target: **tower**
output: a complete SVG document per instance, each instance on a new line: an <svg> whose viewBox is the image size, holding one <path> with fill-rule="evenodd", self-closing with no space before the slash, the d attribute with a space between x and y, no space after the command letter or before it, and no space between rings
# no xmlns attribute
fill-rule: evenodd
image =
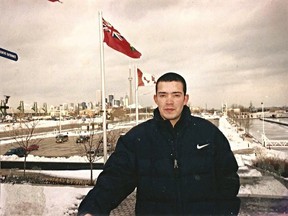
<svg viewBox="0 0 288 216"><path fill-rule="evenodd" d="M132 81L133 79L131 75L131 68L129 68L129 78L128 76L129 84L130 91L129 100L129 105L133 104L133 100L132 85Z"/></svg>
<svg viewBox="0 0 288 216"><path fill-rule="evenodd" d="M48 110L47 109L47 103L43 103L43 107L42 109L44 112L46 116Z"/></svg>
<svg viewBox="0 0 288 216"><path fill-rule="evenodd" d="M30 109L34 110L35 114L39 113L38 112L38 107L37 102L34 102L33 107Z"/></svg>
<svg viewBox="0 0 288 216"><path fill-rule="evenodd" d="M24 112L24 101L20 101L20 104L17 108L20 112L21 113L23 114Z"/></svg>

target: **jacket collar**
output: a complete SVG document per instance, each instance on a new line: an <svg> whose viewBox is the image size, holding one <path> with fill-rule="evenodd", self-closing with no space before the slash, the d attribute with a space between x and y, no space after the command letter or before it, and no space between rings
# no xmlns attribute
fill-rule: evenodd
<svg viewBox="0 0 288 216"><path fill-rule="evenodd" d="M185 124L186 125L190 118L188 117L192 115L191 114L190 110L188 106L184 105L179 121L175 124L174 128L178 128L178 127L182 128ZM162 126L166 126L166 128L169 124L171 128L172 126L169 120L164 120L161 116L158 108L157 107L154 111L154 117L153 117L156 121L158 123L162 125Z"/></svg>

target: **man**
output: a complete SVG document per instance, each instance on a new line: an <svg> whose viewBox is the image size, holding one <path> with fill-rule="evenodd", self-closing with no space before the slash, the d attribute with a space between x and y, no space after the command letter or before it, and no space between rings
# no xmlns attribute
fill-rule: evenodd
<svg viewBox="0 0 288 216"><path fill-rule="evenodd" d="M115 152L111 155L98 178L95 186L87 195L79 206L78 215L109 215L110 211L117 206L137 187L135 215L225 215L238 214L240 201L237 197L239 186L238 166L227 139L212 123L203 119L191 116L190 109L186 106L189 97L186 93L186 83L183 77L173 72L169 72L163 75L157 80L154 101L159 107L155 109L153 118L133 128L118 140Z"/></svg>

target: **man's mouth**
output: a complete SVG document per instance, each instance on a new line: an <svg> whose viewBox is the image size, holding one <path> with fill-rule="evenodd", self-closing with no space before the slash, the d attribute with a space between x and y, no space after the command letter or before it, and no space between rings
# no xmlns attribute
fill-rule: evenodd
<svg viewBox="0 0 288 216"><path fill-rule="evenodd" d="M174 111L174 108L165 108L164 110L168 112L170 112Z"/></svg>

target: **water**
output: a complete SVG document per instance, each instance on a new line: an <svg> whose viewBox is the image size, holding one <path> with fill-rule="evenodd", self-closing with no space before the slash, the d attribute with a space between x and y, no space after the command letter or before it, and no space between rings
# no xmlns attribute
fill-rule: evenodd
<svg viewBox="0 0 288 216"><path fill-rule="evenodd" d="M264 132L268 139L273 140L288 140L288 126L280 125L275 123L265 122L264 120ZM251 120L251 125L249 131L250 134L254 136L257 140L261 141L261 136L263 132L263 121L258 119L255 119ZM288 123L288 120L286 119L285 119L287 123ZM281 120L281 122L284 122L284 120Z"/></svg>
<svg viewBox="0 0 288 216"><path fill-rule="evenodd" d="M288 142L288 126L280 125L275 123L265 122L264 120L264 131L267 138L271 140L287 140ZM249 132L254 138L260 142L261 142L261 138L263 131L263 121L258 119L252 119L251 122ZM282 151L288 152L288 147L276 147L275 149ZM288 123L288 118L283 118L278 120L282 122ZM276 120L278 119L274 119L272 120Z"/></svg>

